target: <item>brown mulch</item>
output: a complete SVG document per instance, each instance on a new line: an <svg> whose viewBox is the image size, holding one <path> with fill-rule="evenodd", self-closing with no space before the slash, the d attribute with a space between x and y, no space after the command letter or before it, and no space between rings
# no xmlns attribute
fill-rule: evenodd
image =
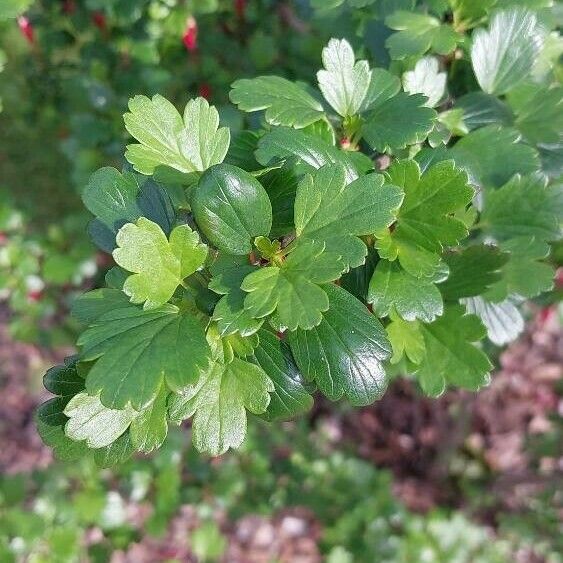
<svg viewBox="0 0 563 563"><path fill-rule="evenodd" d="M491 474L493 486L516 490L516 483L523 490L535 489L561 475L563 459L541 459L540 474L532 468L524 446L538 435L548 432L552 426L551 418L563 409L563 403L554 386L563 378L563 335L555 309L538 313L523 336L500 356L500 368L493 376L491 385L477 394L460 391L448 392L438 400L421 397L412 381L397 380L381 401L347 415L341 423L345 440L356 444L359 455L373 461L376 465L392 469L395 476L397 492L410 509L425 511L438 504L459 505L462 499L452 479L457 464L478 466ZM502 502L509 507L519 503L513 494L503 494Z"/></svg>

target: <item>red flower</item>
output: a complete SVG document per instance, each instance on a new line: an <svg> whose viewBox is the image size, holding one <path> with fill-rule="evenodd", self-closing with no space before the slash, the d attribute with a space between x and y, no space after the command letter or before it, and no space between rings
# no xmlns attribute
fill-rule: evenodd
<svg viewBox="0 0 563 563"><path fill-rule="evenodd" d="M211 86L207 83L203 83L199 86L198 91L198 95L208 100L209 100L212 94Z"/></svg>
<svg viewBox="0 0 563 563"><path fill-rule="evenodd" d="M42 296L42 291L30 291L27 293L27 297L30 302L38 302L41 300Z"/></svg>
<svg viewBox="0 0 563 563"><path fill-rule="evenodd" d="M27 17L23 16L19 16L17 21L20 31L22 34L30 44L34 44L34 30L33 26L30 22Z"/></svg>
<svg viewBox="0 0 563 563"><path fill-rule="evenodd" d="M95 26L102 31L106 29L106 17L104 13L100 11L95 11L92 15L92 20Z"/></svg>
<svg viewBox="0 0 563 563"><path fill-rule="evenodd" d="M240 19L243 19L245 14L246 6L246 0L234 0L234 3L235 11L237 15Z"/></svg>
<svg viewBox="0 0 563 563"><path fill-rule="evenodd" d="M76 10L76 5L75 0L64 0L63 5L63 12L67 14L73 14Z"/></svg>
<svg viewBox="0 0 563 563"><path fill-rule="evenodd" d="M197 40L198 30L197 23L194 17L190 15L186 22L186 27L182 39L184 44L186 48L189 52L193 52L197 50Z"/></svg>

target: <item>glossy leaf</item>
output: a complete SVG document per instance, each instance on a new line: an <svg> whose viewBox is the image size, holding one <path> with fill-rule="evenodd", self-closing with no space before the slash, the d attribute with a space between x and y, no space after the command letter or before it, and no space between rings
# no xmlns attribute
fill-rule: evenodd
<svg viewBox="0 0 563 563"><path fill-rule="evenodd" d="M241 169L227 164L221 164L211 168L202 176L192 199L192 209L199 228L216 248L234 254L249 254L252 249L252 240L259 235L268 236L272 223L272 207L267 193L261 185L253 176Z"/></svg>
<svg viewBox="0 0 563 563"><path fill-rule="evenodd" d="M391 348L384 329L377 319L371 315L363 304L343 289L333 285L327 285L324 289L330 298L330 307L322 316L322 322L316 327L310 330L298 330L288 335L290 346L295 360L301 371L308 380L315 381L321 391L331 400L336 400L344 396L354 405L367 405L383 395L387 384L387 377L382 363L391 356Z"/></svg>

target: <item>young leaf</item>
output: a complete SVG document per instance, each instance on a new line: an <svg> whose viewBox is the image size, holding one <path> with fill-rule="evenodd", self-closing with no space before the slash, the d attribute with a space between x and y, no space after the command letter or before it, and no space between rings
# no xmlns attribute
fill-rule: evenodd
<svg viewBox="0 0 563 563"><path fill-rule="evenodd" d="M436 112L431 108L425 106L427 98L420 94L409 95L402 92L376 106L366 114L366 120L362 129L362 134L371 147L380 152L385 152L390 150L404 148L408 145L422 142L433 128Z"/></svg>
<svg viewBox="0 0 563 563"><path fill-rule="evenodd" d="M116 239L118 248L113 251L113 256L117 264L126 270L135 273L127 278L123 287L123 292L130 297L132 303L138 304L143 303L144 309L153 309L167 302L184 279L202 267L207 255L207 246L200 242L198 233L194 231L187 225L180 225L171 232L169 240L157 224L142 216L136 223L128 223L119 230Z"/></svg>
<svg viewBox="0 0 563 563"><path fill-rule="evenodd" d="M485 230L497 239L502 240L518 237L533 237L539 241L551 241L559 239L562 235L561 226L561 218L563 214L563 185L548 185L546 178L540 175L533 175L521 177L517 175L499 189L488 191L485 196L485 203L481 221Z"/></svg>
<svg viewBox="0 0 563 563"><path fill-rule="evenodd" d="M164 385L162 386L153 402L136 416L131 422L130 431L131 440L136 450L144 452L149 452L161 446L165 439L168 431L167 416L167 400L170 394Z"/></svg>
<svg viewBox="0 0 563 563"><path fill-rule="evenodd" d="M367 61L363 60L355 62L354 52L350 44L344 39L340 40L332 38L323 50L322 57L325 70L319 70L317 76L319 87L324 97L337 113L343 117L355 116L359 112L369 87L371 79L371 73Z"/></svg>
<svg viewBox="0 0 563 563"><path fill-rule="evenodd" d="M413 94L423 94L427 99L425 105L428 107L435 107L442 99L445 93L447 76L445 72L439 72L439 61L434 57L424 57L416 63L414 70L403 73L403 86L406 93Z"/></svg>
<svg viewBox="0 0 563 563"><path fill-rule="evenodd" d="M439 285L440 290L445 299L455 301L462 298L471 297L483 294L495 283L501 279L503 266L507 263L509 257L508 253L501 252L498 247L487 245L475 245L464 248L459 251L452 251L445 254L444 259L450 270L450 274L447 280Z"/></svg>
<svg viewBox="0 0 563 563"><path fill-rule="evenodd" d="M301 328L307 330L319 324L322 319L322 312L328 309L329 301L325 290L318 285L337 279L346 268L339 256L324 252L324 244L314 241L305 241L297 246L288 256L281 266L269 266L247 275L242 283L241 288L248 294L243 305L250 315L259 319L276 312L281 325L291 331Z"/></svg>
<svg viewBox="0 0 563 563"><path fill-rule="evenodd" d="M100 394L101 404L112 409L124 409L129 402L138 411L148 406L155 398L164 381L171 391L177 392L197 382L200 372L208 362L209 350L201 322L187 314L180 314L176 306L166 305L158 309L146 311L129 304L123 307L102 315L80 336L78 343L81 348L81 360L86 362L97 360L87 375L86 388L90 395Z"/></svg>
<svg viewBox="0 0 563 563"><path fill-rule="evenodd" d="M437 396L444 392L447 385L453 385L472 390L476 390L489 383L490 379L489 373L492 365L486 355L471 343L482 339L486 334L486 330L477 316L465 314L464 306L456 305L446 308L443 316L430 324L420 324L420 329L423 334L426 353L417 372L417 377L424 392L431 396Z"/></svg>
<svg viewBox="0 0 563 563"><path fill-rule="evenodd" d="M541 48L542 40L538 27L537 18L533 12L520 8L514 8L495 13L490 22L489 30L479 29L473 34L473 43L471 51L471 59L476 77L481 87L486 93L498 95L504 94L524 80L531 72Z"/></svg>
<svg viewBox="0 0 563 563"><path fill-rule="evenodd" d="M387 377L382 363L391 356L391 348L383 327L375 317L371 315L363 304L343 289L330 284L323 287L329 297L330 308L322 315L322 322L316 327L309 330L298 330L288 334L290 346L298 367L308 380L314 380L322 392L331 400L338 400L344 395L354 405L367 405L383 395L387 384Z"/></svg>
<svg viewBox="0 0 563 563"><path fill-rule="evenodd" d="M509 300L502 301L501 303L492 303L479 296L461 300L468 312L477 315L481 320L486 328L489 340L499 347L509 343L516 339L524 330L524 319L514 304Z"/></svg>
<svg viewBox="0 0 563 563"><path fill-rule="evenodd" d="M340 165L325 165L312 175L306 175L298 185L295 202L295 221L296 235L301 239L307 239L325 242L325 250L341 256L344 263L349 267L356 267L364 262L367 251L364 243L357 237L374 233L389 226L393 221L403 198L403 191L395 185L383 185L383 176L376 174L364 175L346 186L345 169Z"/></svg>
<svg viewBox="0 0 563 563"><path fill-rule="evenodd" d="M394 308L401 317L409 322L419 318L425 322L431 322L443 313L443 302L440 292L434 283L424 278L416 278L404 270L395 262L389 262L385 260L380 260L369 285L368 302L372 303L374 314L379 317L388 316Z"/></svg>
<svg viewBox="0 0 563 563"><path fill-rule="evenodd" d="M266 110L265 115L266 121L272 125L283 125L298 128L302 128L315 122L322 118L324 114L322 105L305 90L300 86L284 78L276 76L260 76L253 79L243 79L233 82L229 96L230 100L242 110L248 112Z"/></svg>
<svg viewBox="0 0 563 563"><path fill-rule="evenodd" d="M152 99L142 96L135 96L129 102L129 112L124 115L126 129L140 144L128 145L125 156L135 169L144 174L151 175L158 166L168 166L184 173L203 171L211 166L223 162L229 146L230 133L228 128L219 128L219 116L217 110L203 98L197 98L189 101L185 108L183 118L172 104L162 96L156 94Z"/></svg>
<svg viewBox="0 0 563 563"><path fill-rule="evenodd" d="M424 338L418 321L406 321L399 317L392 314L391 321L386 327L387 334L393 350L393 355L390 361L393 364L398 364L405 355L413 364L419 364L423 361L425 353L425 347Z"/></svg>
<svg viewBox="0 0 563 563"><path fill-rule="evenodd" d="M250 360L261 367L274 384L274 390L270 396L270 402L266 411L262 416L267 420L288 419L308 411L313 405L313 398L307 391L301 376L286 345L273 334L266 330L260 330L259 335L259 344Z"/></svg>
<svg viewBox="0 0 563 563"><path fill-rule="evenodd" d="M398 258L402 268L415 277L434 277L441 275L443 270L440 256L444 246L456 244L468 234L465 224L450 214L464 208L471 200L474 192L467 182L467 176L463 170L457 169L452 161L445 161L434 165L421 176L419 167L415 161L401 161L390 168L387 174L390 182L405 188L405 198L399 213L395 229L391 232L387 231L379 234L376 245L380 252L381 257L392 261Z"/></svg>
<svg viewBox="0 0 563 563"><path fill-rule="evenodd" d="M192 428L194 445L199 451L215 456L223 454L230 448L238 448L242 443L246 433L246 410L258 415L266 412L270 399L269 393L274 391L273 383L260 367L235 357L231 363L225 364L217 360L202 377L198 385L186 394L174 396L170 406L170 419L178 423L187 418L193 416Z"/></svg>
<svg viewBox="0 0 563 563"><path fill-rule="evenodd" d="M64 413L69 419L65 426L65 434L70 438L77 441L84 440L89 448L99 448L107 446L119 438L128 428L132 421L139 413L129 406L121 410L116 410L105 407L100 401L99 396L91 396L86 393L79 393L70 400L64 409Z"/></svg>
<svg viewBox="0 0 563 563"><path fill-rule="evenodd" d="M232 254L249 254L252 250L252 242L255 237L268 235L272 225L272 207L266 191L254 177L240 168L226 164L221 164L212 167L202 175L192 200L192 209L199 228L217 248Z"/></svg>
<svg viewBox="0 0 563 563"><path fill-rule="evenodd" d="M497 0L448 0L453 12L454 27L458 30L466 30L471 28L478 24L484 19L491 8L493 8Z"/></svg>

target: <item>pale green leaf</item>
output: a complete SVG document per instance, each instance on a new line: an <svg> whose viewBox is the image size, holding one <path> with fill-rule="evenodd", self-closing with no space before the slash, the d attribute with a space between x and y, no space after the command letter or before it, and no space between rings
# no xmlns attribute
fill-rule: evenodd
<svg viewBox="0 0 563 563"><path fill-rule="evenodd" d="M203 98L197 98L189 101L185 108L183 118L172 104L162 96L156 95L151 99L145 96L136 96L129 101L129 112L124 115L126 129L140 144L128 145L125 156L135 169L144 174L152 174L158 166L168 166L184 173L203 171L211 166L223 162L229 146L230 137L229 128L219 128L219 116L217 110Z"/></svg>
<svg viewBox="0 0 563 563"><path fill-rule="evenodd" d="M84 440L89 448L99 448L107 446L119 438L128 428L132 420L139 414L131 406L127 406L123 409L118 410L105 407L101 402L99 396L92 396L85 393L79 393L70 400L64 409L64 413L69 419L65 426L65 434L70 438L77 441Z"/></svg>
<svg viewBox="0 0 563 563"><path fill-rule="evenodd" d="M136 223L128 223L119 230L116 239L118 248L113 251L113 258L119 266L134 274L128 277L123 286L123 292L130 297L132 303L139 304L143 303L144 309L153 309L167 302L184 279L202 267L207 255L207 246L200 242L198 233L194 231L187 225L180 225L171 232L169 240L157 224L141 216Z"/></svg>
<svg viewBox="0 0 563 563"><path fill-rule="evenodd" d="M428 107L435 107L441 101L444 96L446 88L446 80L447 76L445 72L439 72L439 61L434 57L424 57L416 63L415 68L411 71L405 72L402 79L404 91L410 94L423 94L427 99L425 105Z"/></svg>
<svg viewBox="0 0 563 563"><path fill-rule="evenodd" d="M333 38L323 50L322 58L325 69L318 71L317 76L319 87L325 98L335 111L343 117L353 116L359 112L369 87L371 79L371 73L367 61L361 60L356 62L353 50L347 40Z"/></svg>
<svg viewBox="0 0 563 563"><path fill-rule="evenodd" d="M480 29L474 33L471 54L471 59L476 77L482 89L489 94L501 95L513 88L530 75L541 48L542 38L539 32L537 18L533 12L519 8L496 12L491 19L488 30Z"/></svg>

